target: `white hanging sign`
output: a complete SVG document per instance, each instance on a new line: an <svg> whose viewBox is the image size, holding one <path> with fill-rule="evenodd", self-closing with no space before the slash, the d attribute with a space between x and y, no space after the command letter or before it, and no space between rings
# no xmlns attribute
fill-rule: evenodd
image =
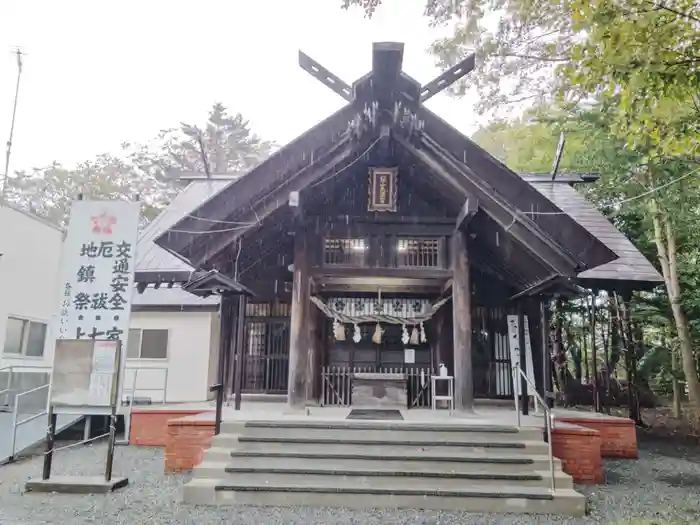
<svg viewBox="0 0 700 525"><path fill-rule="evenodd" d="M519 324L517 315L507 315L508 332L511 366L520 365L520 355ZM528 318L525 315L524 320L525 352L526 356L525 369L526 375L531 382L535 384L532 350L530 338ZM513 373L514 391L517 396L521 395L521 379ZM533 396L532 388L528 383L527 388L527 396Z"/></svg>
<svg viewBox="0 0 700 525"><path fill-rule="evenodd" d="M404 363L409 364L415 364L415 349L411 348L407 348L405 349L404 350Z"/></svg>

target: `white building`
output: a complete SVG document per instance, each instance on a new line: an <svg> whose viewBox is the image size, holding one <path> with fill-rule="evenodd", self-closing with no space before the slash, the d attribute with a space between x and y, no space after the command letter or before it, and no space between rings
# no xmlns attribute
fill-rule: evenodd
<svg viewBox="0 0 700 525"><path fill-rule="evenodd" d="M35 215L5 204L0 206L0 347L0 368L12 367L51 367L53 356L53 347L49 333L52 319L58 306L58 285L61 247L65 232L59 227Z"/></svg>
<svg viewBox="0 0 700 525"><path fill-rule="evenodd" d="M208 387L216 382L219 340L219 299L215 296L203 299L184 291L178 286L171 288L163 286L157 289L148 287L141 294L134 290L127 358L127 369L124 396L130 396L135 382L135 398L149 398L154 402L162 402L164 390L167 402L201 402L213 397ZM154 271L193 270L187 264L153 243L154 239L171 227L179 220L229 185L233 179L193 179L163 212L147 226L140 236L137 246L136 271Z"/></svg>
<svg viewBox="0 0 700 525"><path fill-rule="evenodd" d="M176 287L164 288L148 288L141 293L134 289L128 345L124 396L150 399L154 402L161 402L165 393L167 402L200 402L212 398L208 387L215 383L218 359L219 313L219 297L199 298ZM2 206L0 210L0 326L0 369L11 367L45 367L49 372L53 359L53 338L50 333L51 321L57 311L60 261L64 230L37 216L10 206ZM169 206L141 232L137 246L136 271L191 270L189 266L153 243L154 239L209 198L232 182L232 178L211 180L193 180L178 195ZM4 388L4 380L0 376L0 391Z"/></svg>

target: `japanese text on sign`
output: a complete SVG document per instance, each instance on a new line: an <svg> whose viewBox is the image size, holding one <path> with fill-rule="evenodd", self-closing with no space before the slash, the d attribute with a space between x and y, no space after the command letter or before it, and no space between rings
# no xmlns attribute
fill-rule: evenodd
<svg viewBox="0 0 700 525"><path fill-rule="evenodd" d="M56 335L58 339L97 339L124 340L128 327L134 268L135 244L138 232L139 203L91 201L76 201L71 211L71 218L62 258L62 289L58 327Z"/></svg>

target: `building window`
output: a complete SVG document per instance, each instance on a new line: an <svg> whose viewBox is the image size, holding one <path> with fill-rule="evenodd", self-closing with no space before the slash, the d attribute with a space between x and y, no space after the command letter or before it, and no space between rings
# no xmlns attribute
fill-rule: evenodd
<svg viewBox="0 0 700 525"><path fill-rule="evenodd" d="M169 330L165 329L130 329L127 345L127 358L132 359L167 359L168 341Z"/></svg>
<svg viewBox="0 0 700 525"><path fill-rule="evenodd" d="M7 321L5 342L3 352L4 354L25 357L43 357L47 330L47 324L13 317L8 317Z"/></svg>
<svg viewBox="0 0 700 525"><path fill-rule="evenodd" d="M369 244L366 239L360 238L353 238L349 239L325 239L324 252L324 265L365 266L369 249Z"/></svg>
<svg viewBox="0 0 700 525"><path fill-rule="evenodd" d="M271 303L256 303L246 302L246 317L290 317L290 304L276 301Z"/></svg>
<svg viewBox="0 0 700 525"><path fill-rule="evenodd" d="M395 256L396 267L431 268L442 267L441 257L442 247L441 239L429 238L398 238L396 246L396 258Z"/></svg>

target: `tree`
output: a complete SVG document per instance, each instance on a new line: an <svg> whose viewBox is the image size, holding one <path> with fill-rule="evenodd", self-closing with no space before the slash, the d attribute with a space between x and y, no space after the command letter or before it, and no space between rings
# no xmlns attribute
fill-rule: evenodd
<svg viewBox="0 0 700 525"><path fill-rule="evenodd" d="M146 221L155 217L171 200L181 187L176 175L181 172L205 172L200 143L201 137L210 173L242 173L249 170L267 157L275 147L273 143L263 140L252 132L241 114L229 116L225 107L218 103L213 105L203 130L184 122L179 129L165 129L147 144L123 143L118 154L102 154L90 161L83 162L70 169L55 163L48 167L16 172L7 182L6 198L8 202L38 214L60 224L66 224L71 202L80 194L89 199L134 199L137 195L143 203L142 215Z"/></svg>
<svg viewBox="0 0 700 525"><path fill-rule="evenodd" d="M684 228L689 221L696 222L698 190L695 175L700 147L700 37L700 17L695 0L454 0L425 0L425 13L433 24L453 24L453 35L433 44L433 50L443 67L451 66L475 48L479 57L477 71L469 77L481 94L479 109L486 110L513 101L556 102L565 107L579 107L592 102L601 104L612 135L640 159L638 164L617 181L625 186L624 192L640 199L645 217L650 221L678 337L683 370L696 416L700 419L700 388L683 288L678 247L679 239L695 233ZM343 0L343 7L360 6L370 17L381 4L381 0ZM681 192L680 180L689 181ZM464 83L455 90L463 93Z"/></svg>
<svg viewBox="0 0 700 525"><path fill-rule="evenodd" d="M648 171L664 169L670 172L658 176L660 180L672 180L691 172L685 163L667 160L661 165L653 164L648 157L626 149L624 140L617 136L605 117L605 104L596 108L568 115L561 112L550 117L537 117L537 111L513 121L498 121L476 132L474 137L477 142L514 169L521 171L548 171L560 131L567 131L567 144L561 164L561 170L586 171L600 171L601 180L588 188L588 195L645 254L651 260L657 258L666 282L666 294L636 302L646 331L657 333L648 346L659 354L661 333L666 344L664 357L640 361L641 373L650 370L651 364L675 378L675 347L680 350L681 362L691 401L693 397L693 378L697 376L697 363L692 350L700 342L688 319L700 318L700 235L697 231L697 217L695 212L700 204L700 193L696 179L687 178L659 191L647 193L657 187L644 182ZM676 338L667 335L671 328L675 329ZM660 202L666 213L659 213ZM657 300L661 297L665 299L665 306Z"/></svg>
<svg viewBox="0 0 700 525"><path fill-rule="evenodd" d="M452 91L463 95L467 86L475 86L480 94L477 108L483 110L498 108L506 104L528 101L535 105L552 100L554 94L569 102L577 102L601 95L615 95L624 108L635 108L646 114L660 104L667 104L669 98L686 106L679 114L679 124L697 132L697 113L700 109L700 100L697 95L700 84L700 14L695 0L415 0L424 2L424 12L431 25L452 27L452 35L433 43L432 50L441 66L447 69L475 50L477 57L477 70ZM342 0L342 8L360 7L369 18L381 5L383 0ZM623 112L618 117L630 116Z"/></svg>

